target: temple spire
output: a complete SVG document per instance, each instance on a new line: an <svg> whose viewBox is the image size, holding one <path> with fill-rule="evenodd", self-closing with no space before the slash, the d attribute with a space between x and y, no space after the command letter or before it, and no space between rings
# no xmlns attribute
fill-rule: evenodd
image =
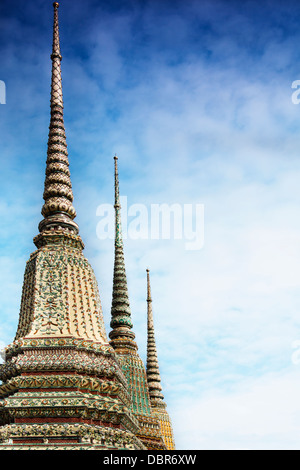
<svg viewBox="0 0 300 470"><path fill-rule="evenodd" d="M18 328L15 339L5 350L5 361L0 366L0 450L146 450L144 443L139 439L140 425L131 408L132 402L128 383L115 351L109 344L105 329L97 281L92 268L82 251L82 243L73 220L75 213L71 206L72 194L68 170L68 164L64 130L60 66L61 61L58 30L58 4L54 2L54 30L52 56L51 115L43 213L44 219L40 226L40 232L35 239L36 248L30 256L25 269Z"/></svg>
<svg viewBox="0 0 300 470"><path fill-rule="evenodd" d="M53 44L51 57L52 63L50 113L50 120L46 168L46 174L43 197L45 201L42 210L42 214L44 218L39 225L39 231L42 232L55 229L72 232L78 234L79 230L77 225L73 220L76 216L75 210L72 204L73 200L72 186L71 184L64 122L63 109L63 100L61 70L61 60L58 17L58 10L59 4L54 2Z"/></svg>
<svg viewBox="0 0 300 470"><path fill-rule="evenodd" d="M121 225L121 208L119 190L118 163L117 165L118 158L115 154L114 158L115 172L115 202L114 206L115 210L115 245L123 248L122 232Z"/></svg>
<svg viewBox="0 0 300 470"><path fill-rule="evenodd" d="M171 421L168 413L166 409L167 408L162 391L161 380L158 362L156 344L155 340L151 293L150 280L150 272L148 268L147 271L147 330L147 352L146 373L151 406L153 414L158 420L165 445L168 450L175 450L175 444Z"/></svg>
<svg viewBox="0 0 300 470"><path fill-rule="evenodd" d="M137 350L137 346L134 341L135 335L132 330L131 312L129 299L126 272L125 265L121 223L121 208L119 192L118 163L118 158L115 154L114 158L115 174L115 202L114 206L115 210L115 251L114 266L113 289L112 297L111 320L110 325L112 330L109 334L112 346L116 349L119 349L125 347Z"/></svg>
<svg viewBox="0 0 300 470"><path fill-rule="evenodd" d="M151 291L150 280L150 273L149 269L146 270L147 274L147 358L146 369L149 392L151 404L152 406L156 406L159 404L163 404L164 397L162 393L161 380L159 369L156 346L154 330L153 314L152 305Z"/></svg>

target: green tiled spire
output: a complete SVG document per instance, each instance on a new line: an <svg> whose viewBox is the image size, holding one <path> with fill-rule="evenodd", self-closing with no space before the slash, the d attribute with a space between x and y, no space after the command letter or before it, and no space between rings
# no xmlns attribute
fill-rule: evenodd
<svg viewBox="0 0 300 470"><path fill-rule="evenodd" d="M137 346L134 341L135 335L133 331L131 331L132 327L131 312L129 300L127 281L125 265L121 223L121 209L119 191L118 166L118 157L114 156L115 172L115 249L114 270L113 287L112 300L111 317L111 321L110 325L112 329L109 335L112 344L115 349L126 347L132 348L137 350Z"/></svg>
<svg viewBox="0 0 300 470"><path fill-rule="evenodd" d="M131 410L139 422L140 429L137 436L148 449L164 450L165 446L157 418L152 415L150 400L145 367L143 362L138 353L138 348L136 342L134 341L135 335L132 330L131 312L130 307L127 283L121 225L121 209L119 191L118 164L118 157L114 156L115 174L115 252L111 320L110 325L112 329L109 334L111 345L115 350L123 372L127 380L129 392L131 399Z"/></svg>

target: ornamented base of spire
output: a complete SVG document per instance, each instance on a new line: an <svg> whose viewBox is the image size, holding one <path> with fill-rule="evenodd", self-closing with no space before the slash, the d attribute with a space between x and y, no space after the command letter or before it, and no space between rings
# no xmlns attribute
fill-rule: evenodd
<svg viewBox="0 0 300 470"><path fill-rule="evenodd" d="M84 424L72 424L68 425L62 424L35 424L33 425L13 425L4 427L1 433L0 438L4 443L0 443L0 450L100 450L145 450L145 448L136 437L121 430L117 431L106 428Z"/></svg>
<svg viewBox="0 0 300 470"><path fill-rule="evenodd" d="M6 361L0 368L0 380L4 381L0 388L0 451L4 448L11 449L23 445L38 446L48 444L52 446L70 446L79 445L91 448L144 449L143 445L136 436L140 425L130 410L130 398L127 388L127 382L120 369L115 353L109 345L71 338L48 337L32 339L26 338L15 341L6 351Z"/></svg>
<svg viewBox="0 0 300 470"><path fill-rule="evenodd" d="M31 255L25 270L19 324L15 341L5 349L5 363L0 366L0 379L3 383L0 387L0 449L46 445L56 449L58 445L65 449L75 446L94 449L98 448L139 449L146 448L135 436L139 429L139 423L130 409L130 399L127 382L122 372L115 352L107 341L97 283L92 268L82 253L82 243L79 236L65 231L52 230L39 234L34 241L39 248Z"/></svg>
<svg viewBox="0 0 300 470"><path fill-rule="evenodd" d="M146 446L147 450L156 450L163 451L167 450L161 433L161 429L157 417L153 414L150 415L152 416L136 415L138 419L140 427L140 431L137 434L137 436L145 446Z"/></svg>
<svg viewBox="0 0 300 470"><path fill-rule="evenodd" d="M123 372L127 380L131 402L131 411L137 419L139 423L139 430L136 435L148 450L166 450L166 447L162 437L160 425L157 418L152 412L147 384L146 371L143 363L136 350L123 348L124 349L119 348L116 352Z"/></svg>
<svg viewBox="0 0 300 470"><path fill-rule="evenodd" d="M32 338L46 336L70 336L107 343L107 338L105 330L97 282L93 271L89 263L82 253L82 243L79 236L72 234L67 234L60 232L51 231L40 234L35 239L35 243L41 247L32 254L26 266L24 278L20 314L16 340L27 336Z"/></svg>
<svg viewBox="0 0 300 470"><path fill-rule="evenodd" d="M167 450L175 450L175 442L173 432L172 424L168 413L166 410L166 404L161 402L160 398L156 406L154 400L151 400L152 410L153 415L157 420L159 424L161 433L165 446Z"/></svg>

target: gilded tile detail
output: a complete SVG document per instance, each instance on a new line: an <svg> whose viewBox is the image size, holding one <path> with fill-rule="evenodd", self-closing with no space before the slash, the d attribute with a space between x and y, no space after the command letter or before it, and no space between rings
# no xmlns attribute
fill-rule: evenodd
<svg viewBox="0 0 300 470"><path fill-rule="evenodd" d="M97 449L144 450L145 448L137 438L133 434L120 430L111 429L93 425L85 424L71 424L64 423L60 424L12 424L0 428L0 438L1 450L18 450L19 448L23 450L57 450L61 449L68 450L93 450ZM24 444L18 446L17 442L13 445L13 441L20 438L25 440ZM66 443L67 438L72 438L76 443ZM30 446L30 440L34 440L35 444Z"/></svg>
<svg viewBox="0 0 300 470"><path fill-rule="evenodd" d="M43 247L35 252L27 264L24 280L23 294L21 304L20 319L16 339L26 336L30 337L53 336L73 336L103 342L107 342L99 294L97 284L93 270L80 250L60 247L55 245Z"/></svg>
<svg viewBox="0 0 300 470"><path fill-rule="evenodd" d="M77 213L74 208L63 113L63 100L61 76L61 59L58 20L58 3L54 2L54 12L50 120L42 214L44 218L39 225L39 234L33 239L37 249L26 263L18 327L15 339L5 350L5 361L0 366L0 450L99 450L104 449L143 450L147 449L162 450L167 449L162 437L170 433L168 417L160 407L159 403L155 409L153 387L147 387L150 382L159 391L155 350L149 351L149 369L151 361L154 368L147 379L145 367L137 352L129 302L122 237L117 160L115 156L115 258L111 318L110 344L106 335L98 287L94 272L82 252L84 245L79 234L79 228L74 219Z"/></svg>

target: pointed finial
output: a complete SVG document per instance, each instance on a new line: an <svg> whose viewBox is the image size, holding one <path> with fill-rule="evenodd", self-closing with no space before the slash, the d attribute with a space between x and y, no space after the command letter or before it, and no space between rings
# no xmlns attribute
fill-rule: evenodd
<svg viewBox="0 0 300 470"><path fill-rule="evenodd" d="M118 158L116 154L115 154L114 158L115 168L115 205L114 203L115 211L115 242L116 246L120 246L123 245L122 237L121 218L121 207L120 200L119 187L118 166Z"/></svg>
<svg viewBox="0 0 300 470"><path fill-rule="evenodd" d="M146 271L147 273L147 302L152 302L151 295L150 278L150 271L147 267Z"/></svg>
<svg viewBox="0 0 300 470"><path fill-rule="evenodd" d="M39 231L42 232L56 229L69 231L76 234L79 232L78 226L73 220L76 216L76 212L72 204L73 200L72 184L71 184L65 131L63 111L63 100L61 70L61 62L58 15L58 3L54 2L53 40L51 57L52 63L50 114L50 120L48 144L46 168L46 176L43 197L45 201L42 210L42 214L44 218L39 225Z"/></svg>
<svg viewBox="0 0 300 470"><path fill-rule="evenodd" d="M121 209L119 191L118 164L117 164L118 158L116 154L114 157L114 165L115 171L114 175L115 183L115 202L114 206L115 210L115 251L114 266L113 289L112 297L111 320L110 325L112 329L109 335L113 347L117 350L126 347L137 351L137 344L133 341L136 335L131 330L133 326L131 319L131 312L128 291L126 272L125 266L124 253L121 224Z"/></svg>

